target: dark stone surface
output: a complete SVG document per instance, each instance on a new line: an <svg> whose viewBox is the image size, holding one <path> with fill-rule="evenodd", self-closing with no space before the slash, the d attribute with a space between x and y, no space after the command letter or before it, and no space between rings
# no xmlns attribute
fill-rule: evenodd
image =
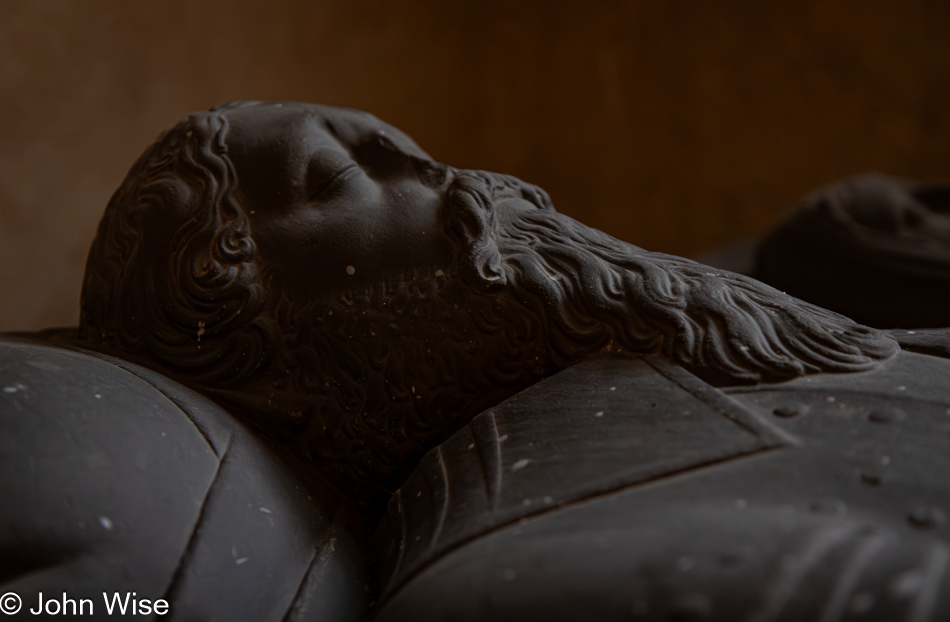
<svg viewBox="0 0 950 622"><path fill-rule="evenodd" d="M950 358L950 328L937 329L897 330L887 331L896 338L904 350L946 358Z"/></svg>
<svg viewBox="0 0 950 622"><path fill-rule="evenodd" d="M547 439L544 448L520 447L516 433L504 445L504 464L533 450L605 475L613 485L590 489L591 472L576 477L548 468L528 484L516 476L547 465L529 464L515 474L506 469L501 497L532 499L517 512L468 502L483 495L484 482L476 475L454 477L443 493L448 503L412 503L414 487L429 471L424 464L440 457L431 453L393 502L386 528L403 538L384 555L401 557L403 571L396 574L373 620L704 620L708 621L897 620L945 620L950 613L946 512L950 491L943 468L950 445L950 362L906 353L883 369L852 376L827 376L738 390L692 406L693 417L684 433L677 408L651 414L640 388L669 382L643 362L596 359L535 386L534 400L512 399L493 410L495 418L514 412L531 423L528 439ZM572 423L595 409L612 410L616 428L618 402L656 440L666 429L678 439L630 450L620 470L620 454L602 461L600 421L581 426ZM457 441L468 433L465 429L440 448L441 459L449 465L467 450ZM634 471L646 461L655 465L650 477L615 477L621 470ZM758 443L758 450L734 445L732 429ZM759 423L756 434L736 424L735 413ZM875 421L870 414L884 411L904 414L887 422ZM793 405L799 416L778 418L771 413ZM600 380L619 376L639 379L629 385L610 379L611 391ZM534 504L539 495L557 491L547 507ZM561 440L562 428L575 430L568 444ZM562 399L572 388L578 399ZM621 437L638 438L630 429Z"/></svg>
<svg viewBox="0 0 950 622"><path fill-rule="evenodd" d="M792 295L846 315L861 323L881 328L938 328L950 326L950 186L917 184L875 175L866 175L849 179L816 192L764 238L758 248L753 276Z"/></svg>
<svg viewBox="0 0 950 622"><path fill-rule="evenodd" d="M586 498L766 450L781 444L782 434L763 419L662 359L596 358L567 369L476 417L471 423L425 457L392 501L377 540L385 551L382 569L383 594L454 548L493 529Z"/></svg>
<svg viewBox="0 0 950 622"><path fill-rule="evenodd" d="M338 492L277 456L271 447L205 398L153 372L122 361L24 340L1 340L0 345L0 517L0 581L4 590L21 594L25 606L36 607L37 593L92 599L99 620L106 616L101 592L136 592L139 598L164 599L169 603L168 619L239 620L298 620L331 611L333 619L359 620L369 596L360 522Z"/></svg>
<svg viewBox="0 0 950 622"><path fill-rule="evenodd" d="M32 592L128 590L170 601L173 618L214 620L493 619L838 620L854 615L876 620L945 618L947 488L943 477L950 434L949 360L899 351L915 333L889 335L788 295L754 279L626 244L557 213L544 190L509 176L436 163L401 131L359 111L293 102L236 102L184 118L146 150L110 201L89 255L78 329L47 330L30 341L0 341L2 499L0 529L4 589ZM944 339L933 332L919 348L936 353ZM384 513L366 559L368 533Z"/></svg>
<svg viewBox="0 0 950 622"><path fill-rule="evenodd" d="M108 204L87 261L76 344L136 360L205 393L331 481L372 513L378 511L424 453L479 413L536 382L597 353L662 354L713 385L751 384L822 372L840 373L872 369L899 350L893 339L741 275L629 245L558 213L544 190L507 175L454 168L434 161L404 133L364 112L298 102L234 102L181 119L142 154Z"/></svg>

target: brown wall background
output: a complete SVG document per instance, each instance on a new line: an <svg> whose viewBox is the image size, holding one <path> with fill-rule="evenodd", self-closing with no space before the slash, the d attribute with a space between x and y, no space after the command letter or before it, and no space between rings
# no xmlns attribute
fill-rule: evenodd
<svg viewBox="0 0 950 622"><path fill-rule="evenodd" d="M560 210L625 240L655 250L687 255L767 230L801 194L836 178L869 169L930 180L950 177L950 2L918 0L888 3L805 0L784 5L754 0L728 3L553 0L455 2L444 0L273 0L269 3L231 0L87 1L0 1L0 330L75 324L84 257L105 203L134 159L162 128L189 112L232 99L297 99L363 108L407 131L436 158L454 165L508 172L547 188Z"/></svg>

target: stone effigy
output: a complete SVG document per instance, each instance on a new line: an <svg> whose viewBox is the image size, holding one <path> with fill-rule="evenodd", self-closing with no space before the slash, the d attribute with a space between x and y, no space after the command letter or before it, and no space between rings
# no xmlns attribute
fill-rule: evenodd
<svg viewBox="0 0 950 622"><path fill-rule="evenodd" d="M543 190L512 177L437 164L402 132L362 112L307 104L239 102L188 117L162 134L134 166L108 205L87 263L79 329L10 337L2 349L4 473L25 473L4 491L3 587L37 608L36 595L66 592L100 605L98 592L132 591L183 619L314 620L352 619L941 620L949 611L945 514L950 491L941 473L950 444L950 360L900 350L894 337L745 277L621 242L557 213Z"/></svg>
<svg viewBox="0 0 950 622"><path fill-rule="evenodd" d="M759 244L754 276L793 295L844 314L864 324L881 328L944 328L950 324L950 187L944 184L921 184L874 175L854 177L822 189L810 196Z"/></svg>

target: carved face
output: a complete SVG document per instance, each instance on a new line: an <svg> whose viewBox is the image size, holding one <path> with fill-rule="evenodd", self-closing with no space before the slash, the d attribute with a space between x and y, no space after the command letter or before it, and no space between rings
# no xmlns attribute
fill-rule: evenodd
<svg viewBox="0 0 950 622"><path fill-rule="evenodd" d="M249 220L260 257L282 281L288 292L302 300L340 292L419 268L446 268L450 260L450 247L441 232L441 209L450 169L437 164L404 133L366 113L302 103L255 104L224 112L231 126L227 137L228 155L235 168L239 201Z"/></svg>

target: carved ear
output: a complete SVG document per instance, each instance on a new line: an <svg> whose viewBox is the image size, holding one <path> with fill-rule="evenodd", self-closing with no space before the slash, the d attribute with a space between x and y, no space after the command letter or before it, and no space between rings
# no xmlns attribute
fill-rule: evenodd
<svg viewBox="0 0 950 622"><path fill-rule="evenodd" d="M474 176L460 176L456 180L445 205L445 232L456 247L455 260L462 280L471 287L485 291L496 291L507 284L501 256L494 236L495 220L491 199L483 182Z"/></svg>

